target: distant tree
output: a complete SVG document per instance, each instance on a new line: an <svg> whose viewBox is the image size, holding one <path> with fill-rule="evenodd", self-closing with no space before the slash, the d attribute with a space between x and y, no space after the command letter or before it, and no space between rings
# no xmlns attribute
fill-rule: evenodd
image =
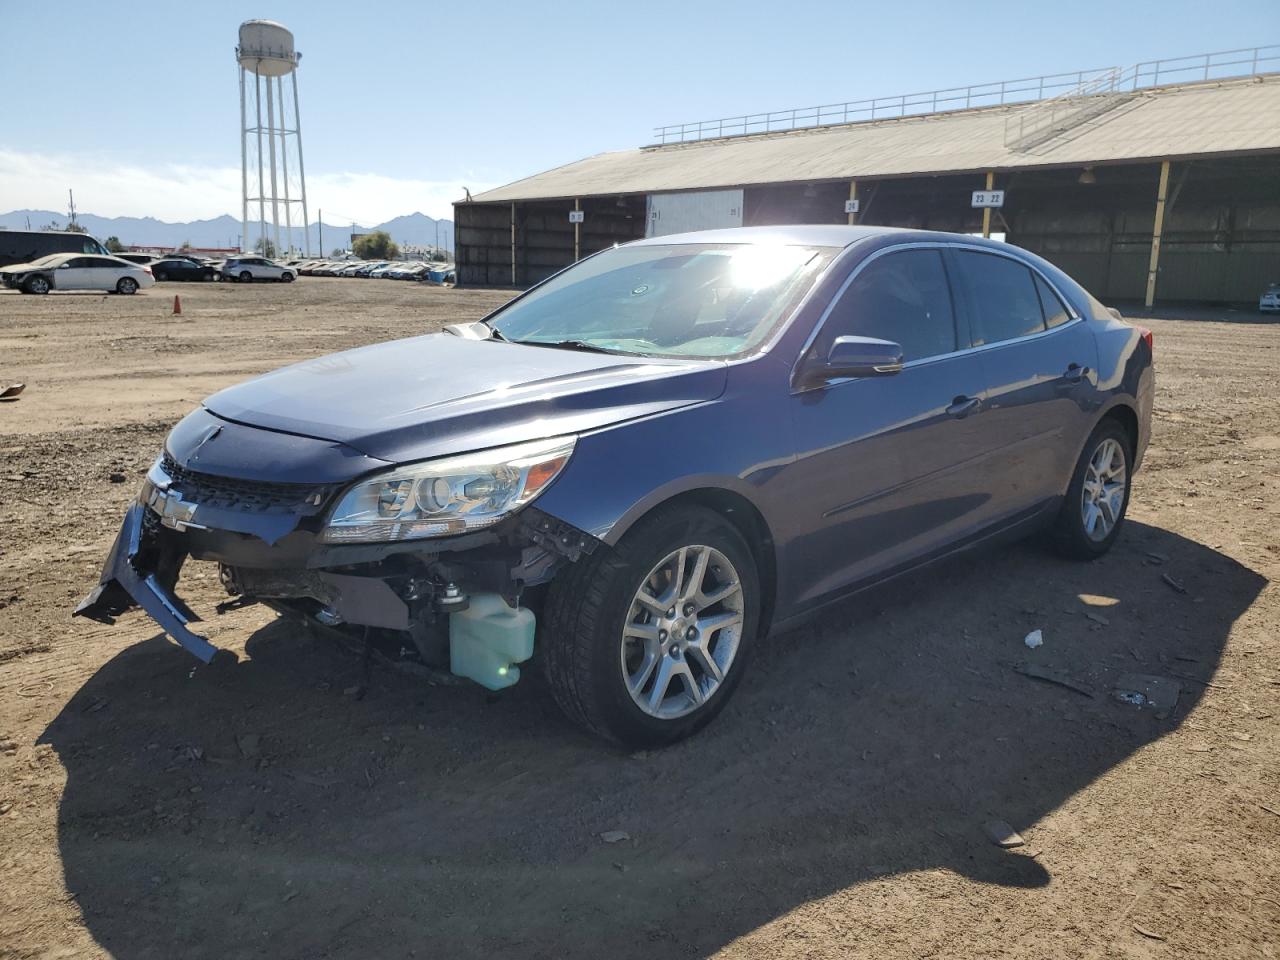
<svg viewBox="0 0 1280 960"><path fill-rule="evenodd" d="M259 255L268 259L274 259L277 255L277 249L274 243L269 239L261 236L255 245L254 250Z"/></svg>
<svg viewBox="0 0 1280 960"><path fill-rule="evenodd" d="M127 249L117 236L112 235L107 238L105 242L105 246L108 251L114 253L123 252Z"/></svg>
<svg viewBox="0 0 1280 960"><path fill-rule="evenodd" d="M341 248L334 248L331 253L331 258L337 259L343 257L347 252Z"/></svg>
<svg viewBox="0 0 1280 960"><path fill-rule="evenodd" d="M81 234L87 233L87 229L78 223L72 222L66 225L65 232L69 232Z"/></svg>
<svg viewBox="0 0 1280 960"><path fill-rule="evenodd" d="M360 258L366 260L378 260L382 259L393 260L399 257L399 248L385 231L372 231L374 232L357 237L353 244L353 252Z"/></svg>

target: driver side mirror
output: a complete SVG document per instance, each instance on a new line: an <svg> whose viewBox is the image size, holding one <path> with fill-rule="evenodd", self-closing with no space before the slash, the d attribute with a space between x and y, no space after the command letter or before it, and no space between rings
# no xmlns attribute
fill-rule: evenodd
<svg viewBox="0 0 1280 960"><path fill-rule="evenodd" d="M65 262L59 265L59 269L67 269L71 266L69 262Z"/></svg>
<svg viewBox="0 0 1280 960"><path fill-rule="evenodd" d="M857 336L840 336L833 341L825 361L812 362L806 379L810 386L842 378L887 376L899 373L903 366L903 349L899 343L874 338Z"/></svg>

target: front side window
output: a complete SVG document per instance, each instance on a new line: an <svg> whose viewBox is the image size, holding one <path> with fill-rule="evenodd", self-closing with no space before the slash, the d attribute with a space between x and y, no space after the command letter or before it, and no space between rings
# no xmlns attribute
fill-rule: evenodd
<svg viewBox="0 0 1280 960"><path fill-rule="evenodd" d="M940 251L933 249L911 249L885 254L870 262L857 274L832 308L815 343L815 355L825 356L836 337L848 335L868 337L894 342L902 346L904 362L950 353L957 349L957 339L950 287Z"/></svg>
<svg viewBox="0 0 1280 960"><path fill-rule="evenodd" d="M1045 331L1045 315L1032 271L1026 266L1008 257L962 250L957 252L956 259L969 291L971 301L974 345L992 344Z"/></svg>
<svg viewBox="0 0 1280 960"><path fill-rule="evenodd" d="M781 323L789 309L808 288L837 251L820 247L759 244L702 243L698 244L645 244L612 249L582 262L494 314L488 321L506 340L551 345L570 343L613 352L660 356L725 357L741 354L759 344Z"/></svg>

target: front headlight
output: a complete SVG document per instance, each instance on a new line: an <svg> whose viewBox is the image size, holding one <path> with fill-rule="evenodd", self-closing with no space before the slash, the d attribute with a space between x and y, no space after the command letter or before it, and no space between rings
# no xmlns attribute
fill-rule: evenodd
<svg viewBox="0 0 1280 960"><path fill-rule="evenodd" d="M321 538L328 542L385 542L453 535L489 526L533 500L560 473L574 449L575 437L562 437L502 447L393 469L356 484L346 491L332 512Z"/></svg>

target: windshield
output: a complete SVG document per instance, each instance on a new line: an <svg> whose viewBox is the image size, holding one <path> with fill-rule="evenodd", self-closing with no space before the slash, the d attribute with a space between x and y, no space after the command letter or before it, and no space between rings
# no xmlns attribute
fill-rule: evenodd
<svg viewBox="0 0 1280 960"><path fill-rule="evenodd" d="M828 248L757 244L639 244L610 250L582 262L495 314L488 322L507 340L530 343L584 345L604 350L653 355L716 358L739 354L762 342L837 251Z"/></svg>

